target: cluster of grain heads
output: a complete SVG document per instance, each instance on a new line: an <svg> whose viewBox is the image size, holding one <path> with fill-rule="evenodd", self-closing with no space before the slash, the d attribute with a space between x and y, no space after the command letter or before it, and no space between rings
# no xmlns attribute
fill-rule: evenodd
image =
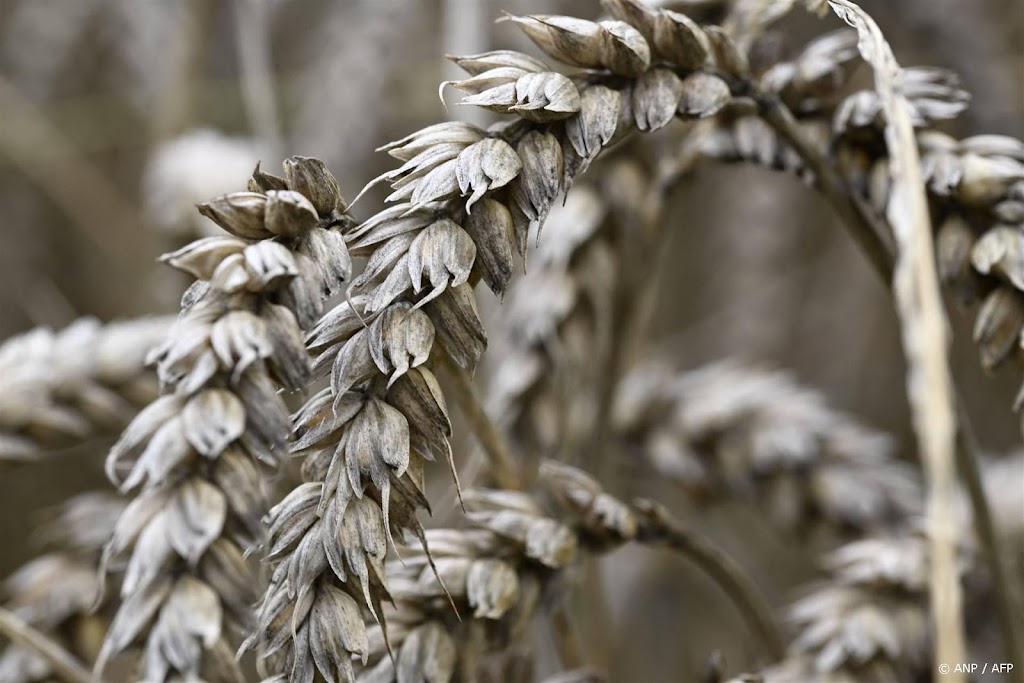
<svg viewBox="0 0 1024 683"><path fill-rule="evenodd" d="M679 484L695 503L708 503L736 497L754 497L777 523L789 529L817 521L843 528L864 529L901 522L920 508L919 485L911 467L896 460L891 439L828 407L820 393L801 387L783 373L760 370L726 362L679 374L656 360L636 369L624 381L615 412L617 432L637 449L657 473Z"/></svg>
<svg viewBox="0 0 1024 683"><path fill-rule="evenodd" d="M637 128L653 129L677 116L709 116L728 100L728 89L713 76L698 71L709 57L710 38L686 16L663 10L653 11L629 0L607 3L617 20L600 24L555 16L513 18L548 55L591 70L570 79L531 57L507 50L454 59L471 77L451 84L469 94L464 102L517 117L486 130L465 123L442 123L425 128L383 148L403 164L372 182L389 182L393 204L344 234L352 256L367 257L364 269L351 283L346 301L324 315L308 337L315 375L330 375L330 386L309 400L295 417L293 450L303 458L303 483L271 512L269 545L273 576L259 610L259 626L247 645L257 651L265 669L297 682L317 672L329 680L348 679L348 659L326 653L368 657L358 630L326 627L322 615L337 613L338 602L360 604L376 618L389 592L384 564L389 536L423 533L414 513L428 505L423 493L424 460L451 459L448 412L433 370L441 362L471 373L487 342L471 287L481 279L498 295L506 290L516 251L525 255L528 234L543 222L559 196L607 144ZM678 65L648 77L652 65L674 61Z"/></svg>
<svg viewBox="0 0 1024 683"><path fill-rule="evenodd" d="M55 639L81 659L91 661L98 652L110 610L109 596L100 595L101 584L96 569L102 550L125 504L117 497L103 493L85 493L67 500L40 534L48 551L20 567L3 584L8 599L5 606L25 622ZM27 683L52 680L55 674L49 663L32 650L9 644L0 654L0 680L10 683Z"/></svg>
<svg viewBox="0 0 1024 683"><path fill-rule="evenodd" d="M796 680L816 682L928 680L930 676L932 637L930 633L928 573L929 548L925 531L916 519L899 527L874 533L827 553L822 562L826 577L813 583L788 611L796 633L785 658L757 675L766 683L782 683ZM1009 550L1005 558L1024 547L1024 518L1019 514L1024 503L1024 490L1019 485L1024 472L1024 454L1018 453L984 463L982 475L991 506L1000 521L1000 547ZM990 577L973 538L969 507L964 499L958 521L958 570L964 587L968 624L973 623L974 616L991 612ZM1024 564L1014 565L1015 581L1019 581Z"/></svg>
<svg viewBox="0 0 1024 683"><path fill-rule="evenodd" d="M386 608L387 632L378 624L368 625L368 665L355 679L361 683L385 683L411 681L477 680L479 669L489 655L505 652L522 638L525 628L536 613L556 606L564 596L562 571L576 561L580 548L597 551L615 548L634 537L637 524L629 508L607 494L585 473L550 461L542 466L541 478L550 497L558 504L548 512L535 497L524 493L499 490L468 490L464 497L472 530L432 529L425 532L433 563L425 551L409 547L400 552L404 562L389 564L387 571L393 606Z"/></svg>
<svg viewBox="0 0 1024 683"><path fill-rule="evenodd" d="M145 368L144 360L149 349L165 336L172 322L170 318L149 318L103 325L91 318L84 318L57 333L40 327L8 340L0 347L0 465L39 458L49 450L70 446L92 437L115 433L131 420L137 411L157 394L156 378Z"/></svg>
<svg viewBox="0 0 1024 683"><path fill-rule="evenodd" d="M163 258L172 265L198 279L183 297L183 312L164 342L150 354L166 392L138 415L111 450L107 460L107 475L124 491L138 491L118 521L103 557L105 567L124 566L120 604L95 667L101 673L111 657L137 644L143 649L137 676L146 681L185 679L242 680L232 642L236 633L250 631L258 584L242 559L246 550L262 540L265 509L261 467L275 468L286 450L291 424L280 391L304 389L311 375L302 332L317 320L324 299L348 279L350 260L339 229L350 224L336 182L320 161L295 156L284 163L285 178L256 171L249 182L249 190L220 197L198 207L231 235L203 238Z"/></svg>
<svg viewBox="0 0 1024 683"><path fill-rule="evenodd" d="M981 299L974 334L984 367L990 371L1009 359L1020 359L1024 321L1024 168L1024 143L1011 137L988 135L973 137L958 141L938 132L930 132L920 137L927 181L933 201L933 219L938 228L937 246L940 274L962 301L969 303Z"/></svg>

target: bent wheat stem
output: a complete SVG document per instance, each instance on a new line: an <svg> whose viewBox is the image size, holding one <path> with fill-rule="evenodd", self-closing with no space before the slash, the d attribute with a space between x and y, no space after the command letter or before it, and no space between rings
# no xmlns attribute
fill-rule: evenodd
<svg viewBox="0 0 1024 683"><path fill-rule="evenodd" d="M757 588L731 558L712 544L689 530L684 529L663 506L650 500L640 499L634 502L639 522L637 540L652 545L661 545L678 553L693 563L721 588L745 617L752 629L758 633L770 655L775 659L781 658L786 650L785 640L769 606L765 602Z"/></svg>
<svg viewBox="0 0 1024 683"><path fill-rule="evenodd" d="M92 680L89 671L69 653L43 634L29 625L5 608L0 607L0 632L7 636L12 642L32 650L44 658L52 667L55 674L65 683L88 683Z"/></svg>

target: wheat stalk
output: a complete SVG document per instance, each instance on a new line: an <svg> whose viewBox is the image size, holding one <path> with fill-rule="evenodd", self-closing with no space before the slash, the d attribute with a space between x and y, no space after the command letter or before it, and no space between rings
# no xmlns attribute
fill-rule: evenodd
<svg viewBox="0 0 1024 683"><path fill-rule="evenodd" d="M122 428L156 392L156 381L143 365L146 353L168 330L172 322L169 318L155 317L103 324L92 318L83 318L57 333L47 328L38 328L5 341L0 351L0 465L38 459L49 451L70 446L90 438L113 433Z"/></svg>
<svg viewBox="0 0 1024 683"><path fill-rule="evenodd" d="M103 565L126 562L120 604L95 665L99 676L111 657L139 642L143 645L139 676L146 680L204 676L220 680L243 679L230 644L236 631L247 632L258 584L244 563L244 552L264 536L260 520L265 511L260 468L277 466L288 438L288 413L279 391L304 389L310 374L301 334L321 313L322 300L347 279L351 261L337 227L349 224L337 183L319 160L295 156L286 161L284 179L255 170L247 192L226 195L200 206L200 211L232 234L205 238L163 257L171 265L197 278L183 298L181 318L151 355L166 391L130 424L107 457L107 475L124 491L139 490L120 518L104 551Z"/></svg>

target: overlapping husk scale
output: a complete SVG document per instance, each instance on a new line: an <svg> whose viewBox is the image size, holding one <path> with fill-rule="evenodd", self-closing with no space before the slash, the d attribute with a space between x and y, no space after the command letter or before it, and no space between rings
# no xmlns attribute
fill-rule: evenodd
<svg viewBox="0 0 1024 683"><path fill-rule="evenodd" d="M362 608L378 619L389 592L384 560L391 537L407 532L424 537L414 513L428 504L423 494L424 460L450 459L448 410L433 370L442 362L473 372L487 340L476 310L472 287L481 280L498 295L505 293L517 253L524 257L531 230L539 230L559 197L604 148L634 130L655 130L675 118L711 116L730 100L728 85L710 73L713 41L687 16L666 10L652 10L632 0L611 0L605 4L614 18L600 22L550 16L510 17L548 56L586 71L567 76L528 55L506 50L453 58L469 77L448 84L467 94L461 103L515 116L486 130L458 121L432 125L382 148L403 164L371 182L391 184L390 206L344 234L352 255L367 258L363 272L351 282L345 302L323 316L308 338L315 375L330 375L330 386L310 400L296 416L294 450L304 458L303 483L272 511L269 549L274 575L260 607L259 628L248 644L259 652L265 671L291 681L351 679L350 659L367 660L367 636L350 618Z"/></svg>
<svg viewBox="0 0 1024 683"><path fill-rule="evenodd" d="M173 319L164 316L103 324L92 318L82 318L61 331L39 328L5 341L0 347L0 465L36 460L51 449L67 447L99 435L114 434L128 423L138 410L157 395L156 378L143 364L147 351L167 333Z"/></svg>
<svg viewBox="0 0 1024 683"><path fill-rule="evenodd" d="M261 519L266 512L262 483L266 471L275 469L287 447L290 424L281 391L304 389L311 375L302 332L317 320L325 297L338 290L349 274L350 261L340 229L350 223L335 180L319 160L295 156L285 161L283 178L255 170L247 192L228 194L198 207L230 234L200 239L162 259L198 279L183 297L181 315L164 342L150 354L166 391L131 422L107 458L107 475L124 491L137 491L117 523L102 558L106 568L124 567L120 604L95 667L101 673L111 657L138 644L142 650L136 675L146 681L197 680L243 680L234 655L234 637L252 627L252 605L258 595L258 583L245 562L244 553L263 538Z"/></svg>
<svg viewBox="0 0 1024 683"><path fill-rule="evenodd" d="M96 656L112 606L109 594L100 594L100 581L96 571L102 549L124 507L124 501L106 491L80 494L66 501L36 536L43 540L47 551L17 569L4 583L5 607L37 630L55 639L86 662ZM12 644L0 651L0 679L8 683L28 683L54 680L55 673L49 662L32 650Z"/></svg>
<svg viewBox="0 0 1024 683"><path fill-rule="evenodd" d="M826 576L812 585L789 609L789 616L796 633L785 659L757 674L766 683L786 683L797 680L813 683L839 683L868 680L883 683L930 679L931 638L928 611L928 548L926 532L919 520L909 520L904 525L852 541L827 554L822 563ZM1017 558L1010 568L1017 582L1023 574L1024 520L1019 513L1024 502L1024 490L1018 485L1024 475L1024 454L1017 452L1002 458L985 461L982 471L984 485L1002 534L998 540L1007 558ZM989 591L989 575L973 536L968 502L960 501L958 567L965 591L967 623L972 624L972 615L986 613L993 597Z"/></svg>
<svg viewBox="0 0 1024 683"><path fill-rule="evenodd" d="M679 484L693 502L705 505L728 498L753 498L777 524L794 531L819 522L840 530L860 530L898 525L920 510L919 482L913 468L897 459L893 440L828 407L820 393L800 386L784 373L759 369L728 360L682 374L663 361L652 361L635 369L624 381L615 410L615 427L628 444L633 444L657 473Z"/></svg>
<svg viewBox="0 0 1024 683"><path fill-rule="evenodd" d="M635 537L638 523L631 508L604 492L598 483L580 470L549 461L540 465L545 499L524 493L490 489L468 490L464 497L472 529L432 529L425 532L435 568L422 549L403 548L403 563L389 563L387 573L394 604L386 608L388 644L381 625L369 625L367 666L355 679L361 683L384 683L427 680L440 682L480 680L481 671L500 671L501 681L517 683L534 680L529 669L504 661L534 615L560 605L565 570L574 564L582 551L603 551L619 546Z"/></svg>

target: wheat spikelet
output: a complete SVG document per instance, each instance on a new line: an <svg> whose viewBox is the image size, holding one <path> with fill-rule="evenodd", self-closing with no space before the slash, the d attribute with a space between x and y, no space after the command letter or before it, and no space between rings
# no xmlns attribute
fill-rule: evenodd
<svg viewBox="0 0 1024 683"><path fill-rule="evenodd" d="M125 505L120 499L105 493L86 493L72 498L64 503L56 516L41 533L51 550L20 567L5 583L5 592L9 597L6 606L26 622L40 630L63 640L70 649L88 660L95 656L105 621L109 616L109 600L103 600L97 612L96 604L101 582L95 571L103 547ZM33 652L10 644L0 654L0 680L11 683L25 683L50 680L54 673L47 662Z"/></svg>
<svg viewBox="0 0 1024 683"><path fill-rule="evenodd" d="M105 566L125 563L120 603L95 666L100 673L111 657L141 642L140 679L157 681L203 677L223 681L243 679L231 647L235 634L248 630L258 589L242 554L264 536L260 520L265 512L260 467L275 468L287 444L289 416L279 391L304 389L310 372L301 334L321 313L322 301L349 276L350 260L338 228L349 223L337 183L319 160L294 156L286 161L284 179L255 170L247 192L230 194L201 205L199 210L232 234L204 238L163 257L171 265L198 278L183 297L183 313L164 341L151 355L166 391L130 424L107 457L107 475L124 491L139 490L117 523L102 559Z"/></svg>
<svg viewBox="0 0 1024 683"><path fill-rule="evenodd" d="M828 577L810 588L790 609L791 620L798 632L785 659L762 672L764 683L781 683L795 680L818 682L917 680L929 674L932 645L928 614L929 548L925 532L915 521L900 528L854 541L828 554L822 563ZM1019 483L1024 475L1024 455L1018 454L985 463L983 475L989 498L1002 523L1000 546L1010 551L1005 556L1014 558L1024 542L1024 523L1020 514L1024 501ZM988 577L972 537L967 502L961 500L959 526L958 569L964 583L966 603L983 607ZM1014 567L1020 577L1021 564Z"/></svg>
<svg viewBox="0 0 1024 683"><path fill-rule="evenodd" d="M820 393L799 386L787 374L756 369L733 362L721 362L680 374L658 361L637 368L624 382L616 409L616 426L625 439L639 448L655 471L680 484L695 502L710 502L732 496L755 498L777 522L791 529L815 520L843 528L862 529L900 523L919 509L919 485L912 468L896 460L892 440L829 408Z"/></svg>
<svg viewBox="0 0 1024 683"><path fill-rule="evenodd" d="M0 347L0 465L37 459L50 450L69 446L91 437L113 433L122 428L146 402L156 395L156 380L144 367L145 354L170 328L172 319L154 317L103 324L92 318L83 318L59 332L38 328L8 340Z"/></svg>

